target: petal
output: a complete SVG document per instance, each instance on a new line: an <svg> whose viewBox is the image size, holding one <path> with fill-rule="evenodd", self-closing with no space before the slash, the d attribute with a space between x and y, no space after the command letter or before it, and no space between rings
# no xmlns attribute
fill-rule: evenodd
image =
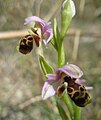
<svg viewBox="0 0 101 120"><path fill-rule="evenodd" d="M72 12L72 17L74 17L76 12L75 8L75 4L74 4L73 0L70 0L70 4ZM69 0L65 0L63 3L63 9L65 5L65 3Z"/></svg>
<svg viewBox="0 0 101 120"><path fill-rule="evenodd" d="M48 42L49 44L49 42L52 38L53 36L52 29L50 29L46 31L43 35L43 41L46 46Z"/></svg>
<svg viewBox="0 0 101 120"><path fill-rule="evenodd" d="M48 30L52 29L51 24L51 22L49 22L45 24L42 29L42 33L43 35L45 31L46 32Z"/></svg>
<svg viewBox="0 0 101 120"><path fill-rule="evenodd" d="M57 91L57 95L60 97L62 97L67 87L67 83L63 83L65 84L61 84L58 88Z"/></svg>
<svg viewBox="0 0 101 120"><path fill-rule="evenodd" d="M49 21L44 27L43 25L42 31L43 41L45 45L52 39L53 35L52 28L51 27L51 23Z"/></svg>
<svg viewBox="0 0 101 120"><path fill-rule="evenodd" d="M27 18L26 17L24 24L25 25L29 24L31 22L37 22L43 25L44 27L46 24L46 22L40 18L36 16L32 16Z"/></svg>
<svg viewBox="0 0 101 120"><path fill-rule="evenodd" d="M62 72L73 78L80 78L83 74L83 73L79 67L73 64L68 64L66 65L61 68L57 69L56 74L57 72L57 75Z"/></svg>
<svg viewBox="0 0 101 120"><path fill-rule="evenodd" d="M47 74L46 76L48 79L49 80L56 80L56 74Z"/></svg>
<svg viewBox="0 0 101 120"><path fill-rule="evenodd" d="M83 85L86 81L83 79L78 79L74 82L80 85ZM88 90L88 91L93 89L93 87L91 86L85 86L85 89Z"/></svg>
<svg viewBox="0 0 101 120"><path fill-rule="evenodd" d="M77 79L75 82L78 84L83 85L85 82L85 80L83 79Z"/></svg>
<svg viewBox="0 0 101 120"><path fill-rule="evenodd" d="M91 86L86 86L85 89L88 90L88 91L93 89L93 87Z"/></svg>
<svg viewBox="0 0 101 120"><path fill-rule="evenodd" d="M37 47L39 47L41 43L40 39L41 38L37 35L32 36L34 37L34 41L35 41Z"/></svg>
<svg viewBox="0 0 101 120"><path fill-rule="evenodd" d="M46 80L42 89L42 97L44 100L54 95L55 95L57 89L60 84L60 81L54 80L47 80L47 82Z"/></svg>

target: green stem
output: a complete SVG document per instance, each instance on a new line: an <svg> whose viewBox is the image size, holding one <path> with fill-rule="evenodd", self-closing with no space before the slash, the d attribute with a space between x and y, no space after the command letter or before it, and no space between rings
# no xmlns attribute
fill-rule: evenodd
<svg viewBox="0 0 101 120"><path fill-rule="evenodd" d="M74 120L80 120L81 118L81 107L79 107L76 105L74 105Z"/></svg>
<svg viewBox="0 0 101 120"><path fill-rule="evenodd" d="M60 45L59 43L58 52L58 66L59 68L63 66L65 63L65 56L63 44L62 42Z"/></svg>

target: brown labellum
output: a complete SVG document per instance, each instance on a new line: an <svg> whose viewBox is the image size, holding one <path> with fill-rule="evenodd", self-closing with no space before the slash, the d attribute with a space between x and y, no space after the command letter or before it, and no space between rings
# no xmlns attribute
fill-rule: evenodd
<svg viewBox="0 0 101 120"><path fill-rule="evenodd" d="M19 50L22 54L26 54L30 53L33 48L33 36L31 35L26 35L25 37L20 40Z"/></svg>
<svg viewBox="0 0 101 120"><path fill-rule="evenodd" d="M75 82L76 80L71 78L70 80L70 77L66 77L65 76L64 81L68 83L67 90L67 92L70 97L74 102L77 106L82 107L84 107L91 102L91 99L88 93L87 92L87 91L83 85L78 84Z"/></svg>

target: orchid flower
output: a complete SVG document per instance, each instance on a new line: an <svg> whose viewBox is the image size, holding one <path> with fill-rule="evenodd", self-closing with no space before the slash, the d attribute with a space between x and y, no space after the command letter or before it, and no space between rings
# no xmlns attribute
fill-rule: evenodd
<svg viewBox="0 0 101 120"><path fill-rule="evenodd" d="M24 24L25 25L29 24L30 23L34 22L34 27L31 27L31 30L30 30L28 35L24 36L20 41L19 45L17 46L17 50L22 53L25 54L27 54L31 52L33 48L33 42L34 40L38 48L41 44L42 39L45 45L47 45L49 43L53 36L51 25L51 24L49 21L48 23L43 20L40 18L36 16L32 16L27 18L26 17Z"/></svg>
<svg viewBox="0 0 101 120"><path fill-rule="evenodd" d="M26 25L33 22L35 23L33 28L31 28L32 32L30 33L34 38L35 42L38 47L40 46L42 39L43 41L46 46L48 42L49 44L50 39L51 40L53 36L52 28L51 27L51 23L50 22L46 22L40 18L36 16L32 16L27 18L26 17L24 24L25 25Z"/></svg>
<svg viewBox="0 0 101 120"><path fill-rule="evenodd" d="M84 87L83 82L84 84L84 80L80 80L81 76L82 78L83 73L81 69L77 66L73 64L68 64L66 65L61 68L59 68L57 69L55 74L47 74L46 77L49 78L45 81L42 91L42 97L44 100L52 96L57 94L61 98L66 90L67 93L74 102L76 104L81 107L83 107L89 103L90 103L91 100L89 94L87 93L87 89L92 89L92 87Z"/></svg>

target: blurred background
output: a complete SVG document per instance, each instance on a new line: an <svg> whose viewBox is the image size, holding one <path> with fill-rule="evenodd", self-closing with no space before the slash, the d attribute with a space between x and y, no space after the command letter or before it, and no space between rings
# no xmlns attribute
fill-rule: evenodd
<svg viewBox="0 0 101 120"><path fill-rule="evenodd" d="M28 0L30 1L24 0L0 0L0 120L57 120L61 120L57 109L51 99L44 101L41 100L41 91L43 84L43 76L39 66L37 55L36 45L34 45L34 49L32 53L26 56L21 54L16 50L16 46L17 46L21 37L25 35L27 27L23 25L25 18L32 15L36 15L39 16L47 21L56 17L60 27L60 13L61 5L63 0ZM70 63L74 63L80 67L84 72L83 79L86 79L86 85L93 86L93 90L90 93L92 97L92 103L82 109L82 120L101 120L101 92L100 94L101 86L101 0L74 0L76 7L76 14L71 23L64 42L66 57L66 61ZM49 44L48 49L44 47L44 53L46 58L52 66L56 69L57 59L57 55L51 44ZM51 53L51 58L50 56Z"/></svg>

